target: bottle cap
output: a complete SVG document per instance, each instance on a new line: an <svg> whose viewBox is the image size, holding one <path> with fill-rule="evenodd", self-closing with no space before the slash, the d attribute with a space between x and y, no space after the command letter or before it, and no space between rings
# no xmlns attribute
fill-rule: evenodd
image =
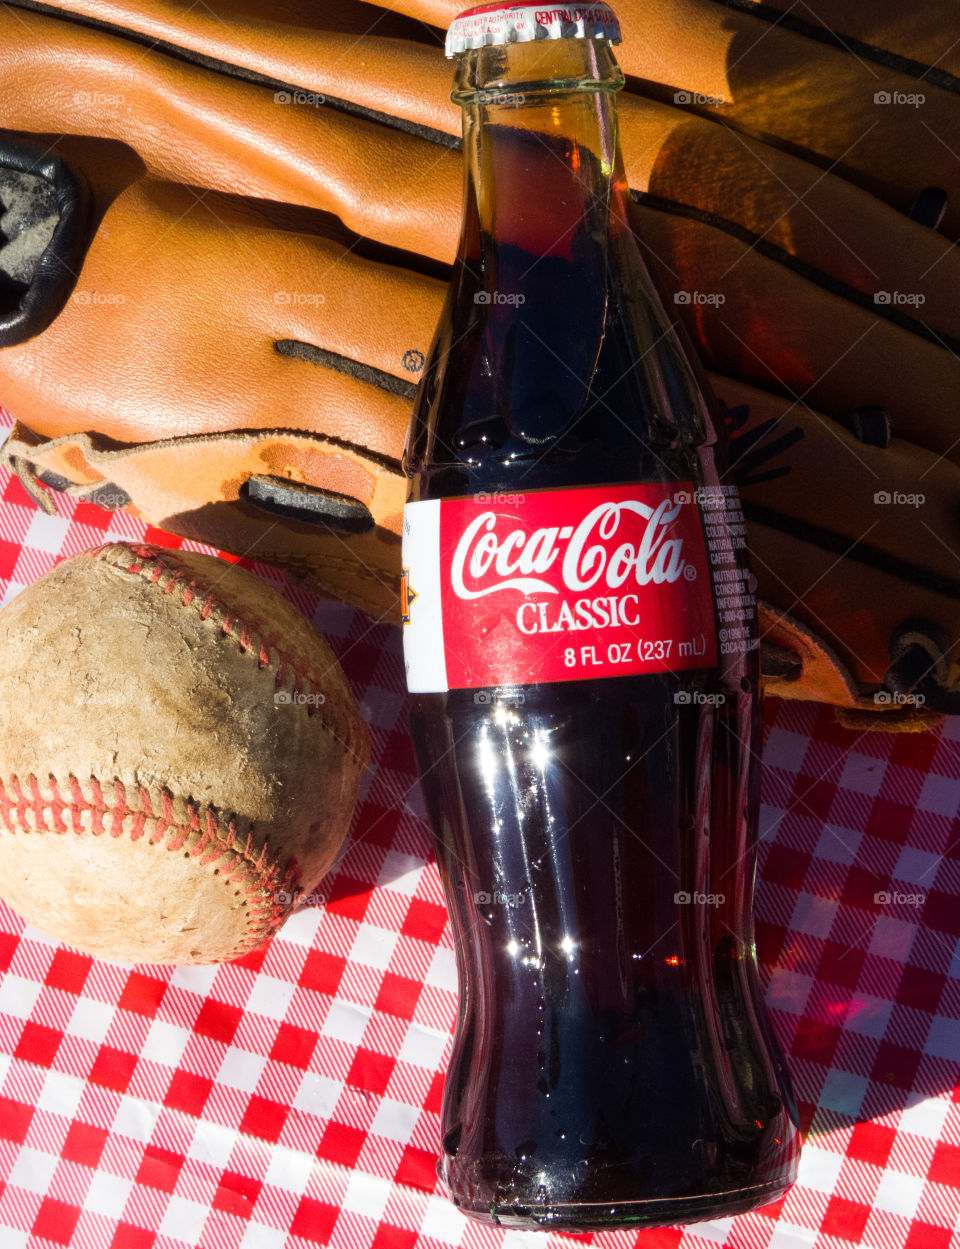
<svg viewBox="0 0 960 1249"><path fill-rule="evenodd" d="M477 6L461 13L454 19L447 32L445 48L447 57L453 57L469 49L545 39L580 38L606 39L614 43L622 41L618 18L608 5L548 7L494 3Z"/></svg>

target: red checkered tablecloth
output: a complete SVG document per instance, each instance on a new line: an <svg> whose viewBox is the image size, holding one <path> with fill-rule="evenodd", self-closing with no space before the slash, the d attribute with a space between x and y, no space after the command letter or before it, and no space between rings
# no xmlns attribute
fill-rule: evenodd
<svg viewBox="0 0 960 1249"><path fill-rule="evenodd" d="M838 728L827 708L773 702L767 706L756 943L776 1029L790 1059L806 1133L799 1183L777 1207L691 1228L577 1237L497 1231L471 1223L442 1198L435 1176L441 1090L456 1002L456 972L449 929L406 729L398 631L305 593L270 568L253 569L301 607L332 643L372 728L373 758L346 850L324 884L325 902L298 913L265 948L232 965L162 969L108 965L62 947L0 905L0 1249L72 1245L82 1249L302 1249L323 1244L342 1249L555 1249L578 1242L616 1249L719 1245L768 1249L855 1245L883 1249L949 1249L960 1244L960 819L960 722L922 736L858 735ZM5 603L63 556L118 536L179 544L123 515L60 498L56 517L40 513L10 476L0 473L0 592Z"/></svg>

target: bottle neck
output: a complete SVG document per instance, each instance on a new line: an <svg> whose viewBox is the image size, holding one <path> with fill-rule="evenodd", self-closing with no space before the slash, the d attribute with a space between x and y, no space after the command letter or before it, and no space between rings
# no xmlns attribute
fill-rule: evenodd
<svg viewBox="0 0 960 1249"><path fill-rule="evenodd" d="M499 291L489 284L497 279L496 253L502 248L517 249L534 257L572 258L585 236L604 254L609 236L626 228L627 187L618 145L615 97L624 80L607 42L581 39L517 44L473 50L459 57L452 98L462 106L465 166L464 223L460 243L460 260L482 262L483 289L494 300L519 296L523 292Z"/></svg>

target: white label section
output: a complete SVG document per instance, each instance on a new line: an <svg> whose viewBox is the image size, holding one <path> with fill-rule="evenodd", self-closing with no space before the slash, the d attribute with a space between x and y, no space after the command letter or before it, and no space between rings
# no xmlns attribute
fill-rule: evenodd
<svg viewBox="0 0 960 1249"><path fill-rule="evenodd" d="M407 503L404 510L402 544L402 566L407 576L407 591L410 603L416 598L416 611L411 611L403 626L403 641L407 686L410 693L442 692L448 690L442 615L439 538L441 499Z"/></svg>

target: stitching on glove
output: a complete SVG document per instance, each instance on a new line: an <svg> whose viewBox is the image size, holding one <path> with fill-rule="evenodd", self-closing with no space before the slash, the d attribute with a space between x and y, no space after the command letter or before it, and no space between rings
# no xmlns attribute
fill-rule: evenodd
<svg viewBox="0 0 960 1249"><path fill-rule="evenodd" d="M85 794L78 778L70 774L67 785L70 797L64 797L59 780L51 774L48 778L49 796L42 794L37 777L30 773L25 786L17 774L0 781L0 819L9 834L47 832L118 836L127 834L133 842L147 834L148 845L162 844L168 852L183 852L184 857L195 858L228 886L233 885L246 913L247 931L227 957L235 957L258 944L282 921L283 907L274 899L279 892L294 890L300 877L294 860L283 870L277 857L264 846L257 855L250 829L244 838L234 817L227 818L210 806L201 807L191 799L184 800L188 822L176 821L173 796L169 789L134 786L138 806L129 805L127 788L119 778L105 785L92 775L89 780L90 797ZM113 803L103 791L113 789Z"/></svg>
<svg viewBox="0 0 960 1249"><path fill-rule="evenodd" d="M953 355L960 355L960 339L945 332L935 331L920 320L891 305L875 303L873 294L865 292L842 281L789 253L770 240L757 235L742 225L707 210L649 193L630 189L631 201L646 208L698 222L720 230L748 246L752 250L786 267L812 283L898 326Z"/></svg>
<svg viewBox="0 0 960 1249"><path fill-rule="evenodd" d="M274 349L282 356L296 358L327 367L373 385L411 401L417 393L417 384L396 377L388 372L346 356L298 340L283 339L274 341Z"/></svg>
<svg viewBox="0 0 960 1249"><path fill-rule="evenodd" d="M115 23L66 10L34 0L9 0L10 6L31 10L62 20L68 20L80 26L98 30L144 47L151 51L277 92L294 93L313 90L307 83L291 84L242 66L223 61L192 49L154 37ZM414 135L438 144L458 150L462 147L461 139L444 131L389 114L349 100L323 93L323 107ZM437 45L442 46L442 37L438 32ZM426 23L416 23L428 30Z"/></svg>
<svg viewBox="0 0 960 1249"><path fill-rule="evenodd" d="M743 500L744 515L754 522L866 565L900 580L905 581L954 599L960 599L960 582L916 565L861 541L851 543L850 538L796 517L783 515L770 508Z"/></svg>
<svg viewBox="0 0 960 1249"><path fill-rule="evenodd" d="M919 78L952 92L960 92L960 81L948 72L865 42L846 34L842 35L822 26L807 22L791 13L753 0L711 0L722 7L740 12L848 53L911 77Z"/></svg>

